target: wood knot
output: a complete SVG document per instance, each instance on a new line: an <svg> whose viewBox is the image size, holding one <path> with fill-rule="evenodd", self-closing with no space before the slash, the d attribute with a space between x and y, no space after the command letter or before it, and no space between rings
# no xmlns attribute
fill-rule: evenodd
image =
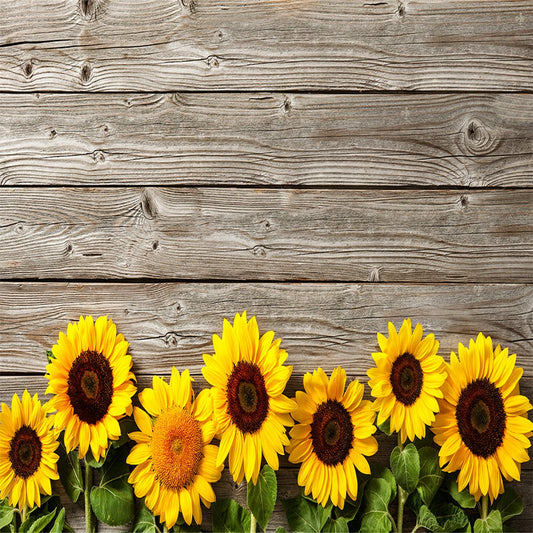
<svg viewBox="0 0 533 533"><path fill-rule="evenodd" d="M207 66L211 69L218 68L219 66L219 58L218 60L217 56L211 55L209 56L208 56L206 60Z"/></svg>
<svg viewBox="0 0 533 533"><path fill-rule="evenodd" d="M56 137L57 133L55 129L51 129L49 134L49 138L52 139L54 139Z"/></svg>
<svg viewBox="0 0 533 533"><path fill-rule="evenodd" d="M404 18L406 10L406 7L404 2L400 0L398 3L398 6L397 10L399 18Z"/></svg>
<svg viewBox="0 0 533 533"><path fill-rule="evenodd" d="M146 189L141 193L140 208L145 218L149 220L153 220L157 214L157 207L155 202L151 196L150 192Z"/></svg>
<svg viewBox="0 0 533 533"><path fill-rule="evenodd" d="M493 151L498 146L498 139L496 134L486 125L480 120L476 118L471 119L466 121L462 129L461 144L466 155L484 155Z"/></svg>
<svg viewBox="0 0 533 533"><path fill-rule="evenodd" d="M152 250L155 251L159 248L159 242L160 241L157 240L153 241L152 246Z"/></svg>
<svg viewBox="0 0 533 533"><path fill-rule="evenodd" d="M196 0L179 0L181 6L191 14L194 14L196 11Z"/></svg>
<svg viewBox="0 0 533 533"><path fill-rule="evenodd" d="M85 63L82 67L80 76L81 78L82 83L86 83L90 80L92 73L91 66L87 63Z"/></svg>
<svg viewBox="0 0 533 533"><path fill-rule="evenodd" d="M288 114L292 109L292 103L290 99L291 98L285 97L284 100L283 104L283 108L284 112Z"/></svg>
<svg viewBox="0 0 533 533"><path fill-rule="evenodd" d="M98 149L98 150L93 151L92 156L95 163L101 163L105 162L105 155L103 151Z"/></svg>
<svg viewBox="0 0 533 533"><path fill-rule="evenodd" d="M461 195L459 199L459 203L461 208L463 208L463 209L467 207L469 203L469 199L468 195Z"/></svg>
<svg viewBox="0 0 533 533"><path fill-rule="evenodd" d="M19 234L23 233L24 229L24 227L22 223L18 223L15 228L15 232Z"/></svg>
<svg viewBox="0 0 533 533"><path fill-rule="evenodd" d="M105 1L101 0L80 0L79 5L80 11L84 19L91 21L95 21L100 14L103 10Z"/></svg>
<svg viewBox="0 0 533 533"><path fill-rule="evenodd" d="M373 267L370 271L369 277L369 281L372 282L379 282L381 281L380 276L380 268L378 267Z"/></svg>
<svg viewBox="0 0 533 533"><path fill-rule="evenodd" d="M170 332L165 335L165 343L167 347L176 347L178 344L178 340L176 334L172 332Z"/></svg>
<svg viewBox="0 0 533 533"><path fill-rule="evenodd" d="M267 254L266 248L264 246L260 245L257 245L253 247L252 252L254 256L265 257Z"/></svg>
<svg viewBox="0 0 533 533"><path fill-rule="evenodd" d="M65 251L67 255L68 255L72 254L73 248L72 244L71 243L67 243L66 248L65 246Z"/></svg>
<svg viewBox="0 0 533 533"><path fill-rule="evenodd" d="M32 60L29 60L24 63L22 67L23 72L25 77L27 78L31 78L33 74L33 64Z"/></svg>

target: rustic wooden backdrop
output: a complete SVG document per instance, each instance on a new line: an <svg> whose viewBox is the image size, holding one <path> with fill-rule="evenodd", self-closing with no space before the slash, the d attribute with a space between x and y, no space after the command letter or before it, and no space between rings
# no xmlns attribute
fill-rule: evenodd
<svg viewBox="0 0 533 533"><path fill-rule="evenodd" d="M344 364L350 377L365 380L378 332L408 316L439 337L443 356L481 330L516 353L524 370L523 391L533 397L533 94L533 1L325 0L0 0L0 401L25 388L44 394L45 350L53 344L59 331L81 314L110 314L130 343L140 387L148 385L152 374L169 374L171 364L200 376L202 353L211 351L211 335L221 331L222 319L244 309L257 316L261 330L275 329L295 366L290 391L300 387L303 373L321 364L327 371ZM533 517L533 466L527 463L518 489L524 497L526 512L512 524L521 531L529 531ZM284 461L279 475L282 498L296 493L296 471ZM245 498L245 487L235 487L226 472L217 494ZM67 516L76 529L82 530L82 509L70 504ZM271 527L287 523L277 506Z"/></svg>

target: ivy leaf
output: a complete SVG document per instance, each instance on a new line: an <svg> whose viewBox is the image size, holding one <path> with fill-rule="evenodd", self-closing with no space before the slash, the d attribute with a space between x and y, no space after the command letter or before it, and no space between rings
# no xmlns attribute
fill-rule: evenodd
<svg viewBox="0 0 533 533"><path fill-rule="evenodd" d="M336 519L329 518L326 522L322 530L323 533L349 533L348 522L344 517L340 517Z"/></svg>
<svg viewBox="0 0 533 533"><path fill-rule="evenodd" d="M390 429L390 418L389 418L377 426L379 430L386 434L387 436L391 436L392 434L391 430Z"/></svg>
<svg viewBox="0 0 533 533"><path fill-rule="evenodd" d="M486 519L477 519L474 524L474 533L499 533L503 531L502 517L499 510L491 510Z"/></svg>
<svg viewBox="0 0 533 533"><path fill-rule="evenodd" d="M446 486L451 497L463 508L475 508L476 504L476 501L473 495L466 489L459 491L457 482L453 476L449 476L446 482Z"/></svg>
<svg viewBox="0 0 533 533"><path fill-rule="evenodd" d="M214 533L222 532L223 533L246 533L250 531L251 517L250 513L235 501L230 499L221 499L212 504L213 530Z"/></svg>
<svg viewBox="0 0 533 533"><path fill-rule="evenodd" d="M160 529L157 524L156 518L152 513L146 506L143 498L138 508L136 516L133 524L132 533L162 533Z"/></svg>
<svg viewBox="0 0 533 533"><path fill-rule="evenodd" d="M497 498L492 508L499 511L501 515L502 523L514 516L520 515L523 511L523 504L521 496L513 489L509 487L504 490L506 491Z"/></svg>
<svg viewBox="0 0 533 533"><path fill-rule="evenodd" d="M74 450L67 454L64 444L60 440L60 444L56 451L59 457L57 464L59 476L62 484L69 497L73 502L77 502L79 497L84 491L84 485L80 463L77 451Z"/></svg>
<svg viewBox="0 0 533 533"><path fill-rule="evenodd" d="M265 464L259 474L256 485L251 482L247 483L247 504L250 510L263 530L266 530L267 525L273 511L277 495L277 481L275 472L269 465Z"/></svg>
<svg viewBox="0 0 533 533"><path fill-rule="evenodd" d="M391 488L389 483L385 479L375 478L369 481L366 487L364 495L364 504L360 530L361 532L378 533L390 533L392 524L389 518L388 505L391 499Z"/></svg>
<svg viewBox="0 0 533 533"><path fill-rule="evenodd" d="M418 484L420 469L420 461L418 451L413 443L409 443L402 451L397 445L392 452L390 459L392 470L398 484L409 494L415 490Z"/></svg>
<svg viewBox="0 0 533 533"><path fill-rule="evenodd" d="M462 509L451 503L444 503L436 506L432 506L431 510L426 505L422 505L419 511L417 523L435 533L446 533L467 527L469 523L468 518Z"/></svg>
<svg viewBox="0 0 533 533"><path fill-rule="evenodd" d="M324 516L319 515L318 504L310 502L310 501L303 497L288 499L282 501L290 528L294 532L319 533L322 527L321 520Z"/></svg>
<svg viewBox="0 0 533 533"><path fill-rule="evenodd" d="M420 462L420 476L418 482L417 490L423 502L429 506L435 496L443 481L444 475L439 465L439 459L438 452L436 449L429 447L424 447L418 450Z"/></svg>
<svg viewBox="0 0 533 533"><path fill-rule="evenodd" d="M129 452L127 448L122 448L115 450L110 450L108 459L102 468L102 475L99 485L91 488L90 499L91 505L96 516L100 521L112 526L122 525L132 521L134 519L135 513L133 490L131 486L127 481L129 474L129 469L126 463L126 458Z"/></svg>
<svg viewBox="0 0 533 533"><path fill-rule="evenodd" d="M378 464L372 464L371 467L371 477L375 479L382 479L386 481L389 485L391 489L391 497L388 503L396 498L397 490L396 481L392 473L389 469Z"/></svg>

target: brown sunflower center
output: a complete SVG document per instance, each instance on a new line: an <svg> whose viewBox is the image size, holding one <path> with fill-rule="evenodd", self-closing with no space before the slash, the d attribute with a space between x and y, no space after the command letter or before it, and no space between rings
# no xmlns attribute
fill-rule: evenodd
<svg viewBox="0 0 533 533"><path fill-rule="evenodd" d="M405 405L412 405L420 395L423 383L423 372L419 361L413 355L406 353L398 357L393 364L390 376L390 380L396 399Z"/></svg>
<svg viewBox="0 0 533 533"><path fill-rule="evenodd" d="M228 379L226 391L227 401L227 411L235 425L243 432L253 433L259 429L264 421L268 413L269 403L268 393L267 393L263 376L258 366L248 362L241 361L235 365L233 371Z"/></svg>
<svg viewBox="0 0 533 533"><path fill-rule="evenodd" d="M42 451L42 444L35 430L26 425L22 425L15 433L10 442L9 457L14 471L17 476L24 478L30 477L39 467L41 461Z"/></svg>
<svg viewBox="0 0 533 533"><path fill-rule="evenodd" d="M94 424L101 420L107 413L113 397L113 375L109 361L100 353L92 351L84 351L73 361L68 378L68 395L75 414L84 422Z"/></svg>
<svg viewBox="0 0 533 533"><path fill-rule="evenodd" d="M471 382L461 393L456 410L456 416L459 432L466 446L476 455L486 458L492 455L502 443L506 425L506 414L501 393L497 387L486 378Z"/></svg>
<svg viewBox="0 0 533 533"><path fill-rule="evenodd" d="M202 434L198 421L189 413L180 408L173 408L159 416L154 426L151 445L152 453L152 462L155 474L163 486L169 489L179 489L188 485L193 481L198 472L200 463L203 457Z"/></svg>
<svg viewBox="0 0 533 533"><path fill-rule="evenodd" d="M352 446L353 434L353 426L350 415L346 409L338 402L330 399L319 405L313 416L313 421L311 425L311 434L313 445L313 449L321 462L327 465L334 465L343 462L348 455Z"/></svg>

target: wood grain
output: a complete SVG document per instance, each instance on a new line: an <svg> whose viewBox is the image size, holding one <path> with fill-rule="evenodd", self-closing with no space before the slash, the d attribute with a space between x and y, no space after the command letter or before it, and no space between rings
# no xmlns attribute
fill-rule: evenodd
<svg viewBox="0 0 533 533"><path fill-rule="evenodd" d="M142 188L94 189L4 188L0 190L0 235L2 239L0 254L0 274L3 279L74 279L149 278L153 279L308 280L446 282L532 282L533 238L533 190L455 191L321 190L180 189Z"/></svg>
<svg viewBox="0 0 533 533"><path fill-rule="evenodd" d="M59 331L66 331L67 322L77 320L81 314L110 315L130 343L136 372L142 374L167 373L172 365L188 368L198 375L203 364L202 353L212 353L212 333L221 334L223 317L233 318L235 312L245 310L257 317L261 332L273 329L282 340L296 375L321 365L328 372L341 363L352 376L364 376L377 346L376 332L386 332L389 319L398 327L406 316L421 323L427 332L433 332L441 343L441 353L446 354L482 331L517 354L526 376L533 377L533 285L438 284L409 285L326 283L157 283L4 283L0 283L0 368L6 375L17 373L19 384L23 374L44 372L46 364L45 351L56 342Z"/></svg>
<svg viewBox="0 0 533 533"><path fill-rule="evenodd" d="M533 32L533 7L530 1L429 1L388 0L383 2L294 0L258 0L243 2L239 0L148 0L141 2L126 0L101 0L90 2L92 8L83 10L78 2L62 0L20 0L16 2L3 2L0 23L0 85L4 91L132 91L249 89L254 90L460 90L505 91L532 90L533 66L530 44Z"/></svg>
<svg viewBox="0 0 533 533"><path fill-rule="evenodd" d="M176 185L217 185L221 184L315 186L466 186L533 187L533 94L446 94L434 95L340 94L328 95L285 93L173 93L140 95L122 94L68 94L4 95L0 102L0 185Z"/></svg>

